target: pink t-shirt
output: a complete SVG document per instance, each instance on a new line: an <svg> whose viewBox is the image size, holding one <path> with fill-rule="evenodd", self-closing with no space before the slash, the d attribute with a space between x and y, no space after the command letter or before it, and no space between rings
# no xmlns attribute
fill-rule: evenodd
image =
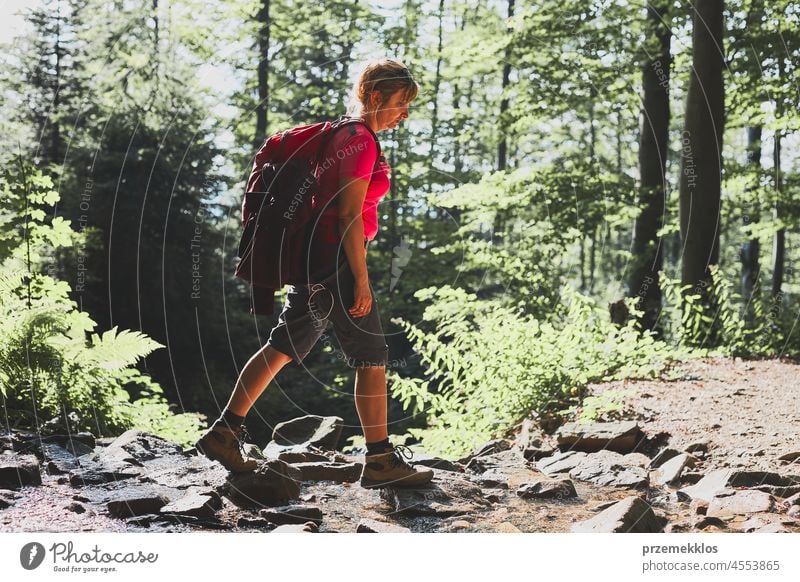
<svg viewBox="0 0 800 582"><path fill-rule="evenodd" d="M339 243L341 238L338 232L338 208L335 203L340 189L339 182L340 178L357 178L370 180L362 209L365 240L373 240L378 232L378 216L377 205L390 189L390 168L382 155L376 167L377 147L372 136L367 128L359 123L346 128L339 129L328 146L322 160L320 183L320 198L317 203L325 206L320 217L318 227L325 242L333 244ZM350 127L355 128L356 134L351 133Z"/></svg>

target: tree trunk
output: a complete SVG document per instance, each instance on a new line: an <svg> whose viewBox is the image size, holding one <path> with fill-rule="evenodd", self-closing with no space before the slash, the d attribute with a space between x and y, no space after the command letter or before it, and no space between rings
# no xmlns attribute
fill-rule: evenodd
<svg viewBox="0 0 800 582"><path fill-rule="evenodd" d="M433 102L429 156L429 173L433 171L437 135L438 125L438 99L441 77L440 73L442 60L443 38L443 22L444 0L440 0L438 14L438 45L436 66L432 96Z"/></svg>
<svg viewBox="0 0 800 582"><path fill-rule="evenodd" d="M782 228L775 233L773 241L773 264L772 287L772 295L777 298L781 295L784 273L785 249L785 229ZM780 161L781 155L781 134L780 130L776 130L774 141L774 149L775 185L777 197L780 198L782 188L781 165ZM773 210L773 217L777 222L780 218L779 200Z"/></svg>
<svg viewBox="0 0 800 582"><path fill-rule="evenodd" d="M760 275L759 262L759 242L757 238L753 238L742 245L740 256L742 267L741 279L742 287L742 295L746 306L750 305L752 296ZM747 155L747 164L757 177L761 167L762 126L752 126L747 129L748 138ZM756 178L755 186L749 189L756 198L751 212L744 212L743 221L745 225L758 222L760 217L760 210L757 191L758 187L758 178ZM751 314L751 310L747 309L747 314Z"/></svg>
<svg viewBox="0 0 800 582"><path fill-rule="evenodd" d="M693 66L689 84L681 152L680 199L680 228L683 247L682 260L682 285L692 285L691 293L704 295L711 283L709 266L718 263L719 247L722 137L724 124L723 56L720 49L723 45L723 16L724 0L693 0L694 13L693 24Z"/></svg>
<svg viewBox="0 0 800 582"><path fill-rule="evenodd" d="M669 2L661 0L648 6L648 33L657 39L659 49L642 63L642 83L643 93L640 126L639 168L641 181L638 198L638 206L643 210L635 221L633 243L633 265L628 283L629 294L637 296L637 307L644 312L640 323L643 329L655 330L661 306L662 295L659 283L659 272L663 265L662 245L657 233L663 225L666 190L666 169L670 115L669 102L669 86L671 62L670 52L671 32L665 22L669 9Z"/></svg>
<svg viewBox="0 0 800 582"><path fill-rule="evenodd" d="M778 305L780 304L784 274L785 250L785 229L782 228L775 233L773 244L773 266L772 295ZM782 194L781 144L782 136L782 130L777 128L775 132L773 154L774 158L776 201L773 216L776 221L780 219L780 202ZM776 115L778 119L783 119L783 104L779 96L776 105ZM783 60L778 58L778 79L784 79Z"/></svg>
<svg viewBox="0 0 800 582"><path fill-rule="evenodd" d="M258 82L258 102L256 108L256 130L254 138L254 143L256 147L260 146L267 136L269 99L268 78L269 65L268 54L270 43L270 0L262 0L262 4L256 18L259 24L258 37L258 55L259 59L257 68Z"/></svg>
<svg viewBox="0 0 800 582"><path fill-rule="evenodd" d="M505 133L502 133L498 146L498 159L497 168L502 171L506 169L507 161L507 141ZM502 91L504 92L508 89L511 66L509 62L510 56L510 51L506 48L502 74ZM507 97L503 97L500 106L500 118L501 122L499 125L501 131L504 131L504 126L503 117L509 107L509 101ZM510 20L514 14L514 4L515 0L508 0L508 5L507 14ZM507 34L511 35L511 30L509 27Z"/></svg>

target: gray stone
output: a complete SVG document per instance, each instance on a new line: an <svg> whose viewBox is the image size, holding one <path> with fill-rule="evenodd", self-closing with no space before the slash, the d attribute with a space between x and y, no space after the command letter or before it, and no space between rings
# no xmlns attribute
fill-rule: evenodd
<svg viewBox="0 0 800 582"><path fill-rule="evenodd" d="M654 485L659 486L677 484L684 469L694 467L697 461L695 457L688 453L681 453L666 461L659 467L650 472L650 478Z"/></svg>
<svg viewBox="0 0 800 582"><path fill-rule="evenodd" d="M302 524L311 521L321 525L323 518L322 511L317 507L302 505L289 505L287 506L267 509L263 509L259 512L259 516L275 524Z"/></svg>
<svg viewBox="0 0 800 582"><path fill-rule="evenodd" d="M753 531L753 533L792 533L784 527L781 523L777 522L773 522Z"/></svg>
<svg viewBox="0 0 800 582"><path fill-rule="evenodd" d="M117 499L107 502L106 506L108 511L111 516L119 518L124 518L149 514L158 513L162 507L169 503L169 499L157 494L147 495L142 495L134 493L129 495L124 494Z"/></svg>
<svg viewBox="0 0 800 582"><path fill-rule="evenodd" d="M452 472L463 472L463 468L456 464L446 459L440 457L434 456L418 451L414 451L414 457L407 462L413 465L420 465L424 466Z"/></svg>
<svg viewBox="0 0 800 582"><path fill-rule="evenodd" d="M64 507L69 511L79 514L84 514L87 510L86 506L79 502L73 501Z"/></svg>
<svg viewBox="0 0 800 582"><path fill-rule="evenodd" d="M36 485L41 485L41 478L40 465L38 459L33 455L17 454L13 453L0 455L0 488L11 489L18 489L23 486Z"/></svg>
<svg viewBox="0 0 800 582"><path fill-rule="evenodd" d="M633 496L620 501L588 520L572 525L571 531L579 533L659 533L663 531L666 520L656 515L648 504L639 497Z"/></svg>
<svg viewBox="0 0 800 582"><path fill-rule="evenodd" d="M323 454L305 450L303 451L286 451L279 453L277 457L278 459L290 464L302 463L329 462L331 459L327 456Z"/></svg>
<svg viewBox="0 0 800 582"><path fill-rule="evenodd" d="M233 502L243 506L256 506L260 505L269 506L282 505L298 498L302 479L301 473L291 465L276 459L258 462L258 467L253 471L242 473L230 473L224 488L225 493Z"/></svg>
<svg viewBox="0 0 800 582"><path fill-rule="evenodd" d="M15 500L21 497L21 494L14 491L4 489L0 489L0 510L5 509L11 506L15 503Z"/></svg>
<svg viewBox="0 0 800 582"><path fill-rule="evenodd" d="M772 511L775 505L775 501L773 497L767 493L753 490L726 490L717 492L710 502L706 515L712 517L723 517L733 515L737 515Z"/></svg>
<svg viewBox="0 0 800 582"><path fill-rule="evenodd" d="M359 480L363 465L359 463L312 462L307 463L296 463L291 466L300 471L301 481L315 481L328 480L338 482L354 482Z"/></svg>
<svg viewBox="0 0 800 582"><path fill-rule="evenodd" d="M539 448L531 447L523 450L523 456L526 460L535 462L546 457L551 456L557 452L557 449L550 447L543 448Z"/></svg>
<svg viewBox="0 0 800 582"><path fill-rule="evenodd" d="M51 475L67 474L80 468L80 464L75 455L59 444L51 443L42 443L41 448L45 463L46 472Z"/></svg>
<svg viewBox="0 0 800 582"><path fill-rule="evenodd" d="M401 488L389 487L380 489L380 496L391 505L395 512L410 515L417 515L445 517L469 513L491 505L483 496L481 488L467 480L447 472L437 472L435 484L419 488L405 487Z"/></svg>
<svg viewBox="0 0 800 582"><path fill-rule="evenodd" d="M671 459L681 454L677 449L667 447L661 450L651 461L648 468L654 469L659 467Z"/></svg>
<svg viewBox="0 0 800 582"><path fill-rule="evenodd" d="M590 454L583 458L580 463L568 473L571 478L588 482L603 486L623 488L635 488L648 486L649 480L647 471L639 464L639 460L635 458L631 459L612 451L602 451Z"/></svg>
<svg viewBox="0 0 800 582"><path fill-rule="evenodd" d="M527 463L521 451L515 448L510 448L499 452L486 454L474 457L467 462L465 466L465 470L477 474L481 474L490 469L511 470L527 467Z"/></svg>
<svg viewBox="0 0 800 582"><path fill-rule="evenodd" d="M180 446L155 435L138 430L132 429L124 432L105 448L100 450L96 459L101 462L116 461L129 463L134 465L141 466L147 461L175 455L182 455L182 450Z"/></svg>
<svg viewBox="0 0 800 582"><path fill-rule="evenodd" d="M402 526L372 519L362 518L357 525L356 529L356 533L411 533L410 529Z"/></svg>
<svg viewBox="0 0 800 582"><path fill-rule="evenodd" d="M800 505L800 493L796 493L788 497L784 500L784 503L789 506L794 505Z"/></svg>
<svg viewBox="0 0 800 582"><path fill-rule="evenodd" d="M679 498L686 499L703 499L710 502L717 492L734 487L753 487L763 485L769 485L781 487L787 487L795 484L793 478L785 478L776 473L757 471L742 471L734 469L718 469L709 473L695 484L679 490Z"/></svg>
<svg viewBox="0 0 800 582"><path fill-rule="evenodd" d="M160 508L160 513L165 513L202 518L210 518L214 517L217 511L222 508L222 502L220 497L214 490L194 490Z"/></svg>
<svg viewBox="0 0 800 582"><path fill-rule="evenodd" d="M684 447L684 452L691 453L707 453L711 444L709 440L705 439L703 440L695 441L691 443Z"/></svg>
<svg viewBox="0 0 800 582"><path fill-rule="evenodd" d="M753 489L766 492L776 497L788 498L800 492L800 485L794 485L786 487L783 487L771 485L762 485L753 487Z"/></svg>
<svg viewBox="0 0 800 582"><path fill-rule="evenodd" d="M778 457L778 460L783 461L787 463L793 463L799 459L800 459L800 451L795 451L786 453Z"/></svg>
<svg viewBox="0 0 800 582"><path fill-rule="evenodd" d="M472 459L483 456L492 455L508 450L512 447L513 443L507 439L495 439L484 444L478 447L470 454L457 460L458 463L465 464L469 463Z"/></svg>
<svg viewBox="0 0 800 582"><path fill-rule="evenodd" d="M508 489L508 477L496 469L489 469L480 475L472 478L472 480L480 485L480 486L490 488L497 488Z"/></svg>
<svg viewBox="0 0 800 582"><path fill-rule="evenodd" d="M582 460L586 458L587 453L574 451L569 451L565 452L559 452L551 457L547 457L538 461L536 465L537 469L546 475L551 477L561 474L566 474L579 465Z"/></svg>
<svg viewBox="0 0 800 582"><path fill-rule="evenodd" d="M518 496L524 499L530 499L534 498L543 499L564 499L577 497L577 493L572 481L568 479L561 479L557 480L544 480L521 484L516 492Z"/></svg>
<svg viewBox="0 0 800 582"><path fill-rule="evenodd" d="M633 451L644 441L644 435L635 421L623 421L619 422L595 423L582 423L572 422L562 425L556 433L559 449L589 452L609 450L621 453L628 453Z"/></svg>
<svg viewBox="0 0 800 582"><path fill-rule="evenodd" d="M94 454L82 456L80 460L81 468L72 471L69 478L70 484L74 487L82 487L120 481L139 477L142 473L142 468L130 464L126 462L112 459L106 459L98 461L96 455Z"/></svg>
<svg viewBox="0 0 800 582"><path fill-rule="evenodd" d="M307 415L277 424L271 437L277 445L284 446L305 445L312 446L327 450L336 450L343 426L343 419L336 416L327 416Z"/></svg>

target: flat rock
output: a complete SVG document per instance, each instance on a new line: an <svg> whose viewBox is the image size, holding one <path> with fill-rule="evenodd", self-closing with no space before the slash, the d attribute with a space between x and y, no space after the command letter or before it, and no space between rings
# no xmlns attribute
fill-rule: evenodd
<svg viewBox="0 0 800 582"><path fill-rule="evenodd" d="M108 459L98 462L93 455L85 455L80 458L81 468L71 471L69 479L70 484L74 487L82 487L120 481L139 477L142 473L142 468L125 462Z"/></svg>
<svg viewBox="0 0 800 582"><path fill-rule="evenodd" d="M431 455L418 451L414 451L414 457L407 462L413 465L420 465L447 471L456 472L463 472L463 468L453 462L443 458Z"/></svg>
<svg viewBox="0 0 800 582"><path fill-rule="evenodd" d="M614 451L625 454L633 451L644 441L644 436L636 421L622 421L620 422L594 423L582 423L574 422L566 423L557 430L556 435L559 448L563 450L572 450L588 452L595 452L605 450Z"/></svg>
<svg viewBox="0 0 800 582"><path fill-rule="evenodd" d="M175 455L182 455L182 450L180 446L155 435L138 430L127 430L110 444L99 451L97 458L99 462L110 461L119 461L141 466L145 462L160 458L169 457Z"/></svg>
<svg viewBox="0 0 800 582"><path fill-rule="evenodd" d="M790 530L786 529L781 523L777 522L773 522L753 531L753 533L791 533Z"/></svg>
<svg viewBox="0 0 800 582"><path fill-rule="evenodd" d="M17 499L22 496L17 492L5 489L0 489L0 510L5 509L13 505Z"/></svg>
<svg viewBox="0 0 800 582"><path fill-rule="evenodd" d="M106 507L110 515L117 518L124 518L144 515L158 513L160 509L169 503L169 499L157 494L141 494L136 492L132 492L128 494L124 494L117 499L107 502Z"/></svg>
<svg viewBox="0 0 800 582"><path fill-rule="evenodd" d="M523 456L526 460L535 462L547 457L551 456L557 452L557 449L550 447L530 447L522 450Z"/></svg>
<svg viewBox="0 0 800 582"><path fill-rule="evenodd" d="M541 480L523 484L517 489L516 494L523 499L564 499L577 497L577 493L571 480L567 479L559 479L557 480Z"/></svg>
<svg viewBox="0 0 800 582"><path fill-rule="evenodd" d="M242 473L230 473L224 488L225 494L235 503L246 506L256 506L261 505L268 506L283 505L298 498L302 479L301 473L291 465L277 459L265 461L258 461L258 467L253 471Z"/></svg>
<svg viewBox="0 0 800 582"><path fill-rule="evenodd" d="M194 490L160 508L160 513L165 513L202 518L210 518L215 516L216 512L222 508L222 502L220 496L213 490L200 491Z"/></svg>
<svg viewBox="0 0 800 582"><path fill-rule="evenodd" d="M586 457L588 453L575 451L568 451L566 452L558 452L552 456L541 459L536 464L537 469L546 475L551 477L561 474L568 474L571 470L579 465Z"/></svg>
<svg viewBox="0 0 800 582"><path fill-rule="evenodd" d="M569 471L569 476L573 479L589 482L602 486L622 488L635 488L649 486L649 477L646 469L641 466L641 459L635 457L631 458L609 450L590 454L583 458L579 464Z"/></svg>
<svg viewBox="0 0 800 582"><path fill-rule="evenodd" d="M743 471L735 469L717 469L707 474L695 484L678 490L679 499L689 500L694 499L702 499L710 502L717 492L736 487L753 487L763 485L771 485L781 487L791 486L796 484L793 478L785 478L776 473L759 471Z"/></svg>
<svg viewBox="0 0 800 582"><path fill-rule="evenodd" d="M720 517L765 512L769 512L773 510L775 506L775 499L769 494L761 491L751 490L728 490L717 492L710 502L707 510L706 515L710 517Z"/></svg>
<svg viewBox="0 0 800 582"><path fill-rule="evenodd" d="M380 496L392 506L393 511L409 515L422 515L444 517L469 513L491 505L483 496L481 488L467 480L454 475L449 472L436 472L435 482L419 488L403 487L388 487L380 489Z"/></svg>
<svg viewBox="0 0 800 582"><path fill-rule="evenodd" d="M761 485L759 486L753 487L753 489L766 492L776 497L788 498L800 492L800 485L794 485L785 487L770 485Z"/></svg>
<svg viewBox="0 0 800 582"><path fill-rule="evenodd" d="M39 460L33 455L17 454L13 453L0 455L0 488L9 489L19 489L20 487L32 485L42 485Z"/></svg>
<svg viewBox="0 0 800 582"><path fill-rule="evenodd" d="M259 513L260 517L276 524L301 524L310 521L321 525L323 518L322 512L318 507L303 505L289 505L280 507L266 509L262 509Z"/></svg>
<svg viewBox="0 0 800 582"><path fill-rule="evenodd" d="M526 467L527 463L521 451L515 448L509 448L498 452L482 454L472 458L465 464L465 471L481 474L490 469L512 470Z"/></svg>
<svg viewBox="0 0 800 582"><path fill-rule="evenodd" d="M359 463L314 462L296 463L291 465L300 472L302 481L315 481L328 480L338 482L354 482L359 480L363 465Z"/></svg>
<svg viewBox="0 0 800 582"><path fill-rule="evenodd" d="M329 416L307 415L277 424L273 432L272 439L277 445L284 446L306 445L328 450L336 450L343 426L343 418L336 416Z"/></svg>
<svg viewBox="0 0 800 582"><path fill-rule="evenodd" d="M497 488L508 489L508 477L496 469L489 469L482 474L472 478L471 480L477 483L482 487L491 488Z"/></svg>
<svg viewBox="0 0 800 582"><path fill-rule="evenodd" d="M794 452L785 453L778 457L778 460L788 463L793 463L800 459L800 451L792 451Z"/></svg>
<svg viewBox="0 0 800 582"><path fill-rule="evenodd" d="M582 533L661 533L667 521L655 514L649 504L639 497L631 496L616 503L590 519L579 523L573 524L571 528L571 532Z"/></svg>
<svg viewBox="0 0 800 582"><path fill-rule="evenodd" d="M495 439L480 446L473 450L473 452L468 455L457 460L458 463L463 464L467 464L471 460L478 457L496 454L508 450L513 446L513 442L507 439Z"/></svg>
<svg viewBox="0 0 800 582"><path fill-rule="evenodd" d="M681 454L681 452L673 448L668 447L663 449L657 454L653 458L649 464L648 468L654 469L659 467L671 459Z"/></svg>
<svg viewBox="0 0 800 582"><path fill-rule="evenodd" d="M324 454L313 452L309 450L295 451L288 450L279 453L277 457L278 459L290 464L300 463L329 462L332 460Z"/></svg>
<svg viewBox="0 0 800 582"><path fill-rule="evenodd" d="M411 533L410 529L399 525L362 517L358 523L356 529L356 533Z"/></svg>
<svg viewBox="0 0 800 582"><path fill-rule="evenodd" d="M45 463L45 469L48 474L52 475L67 474L80 468L80 463L74 454L59 444L51 443L42 443L41 448Z"/></svg>
<svg viewBox="0 0 800 582"><path fill-rule="evenodd" d="M687 468L691 468L696 465L697 459L692 455L688 453L680 453L665 462L655 469L650 472L650 478L653 484L657 486L672 485L678 483L682 473Z"/></svg>

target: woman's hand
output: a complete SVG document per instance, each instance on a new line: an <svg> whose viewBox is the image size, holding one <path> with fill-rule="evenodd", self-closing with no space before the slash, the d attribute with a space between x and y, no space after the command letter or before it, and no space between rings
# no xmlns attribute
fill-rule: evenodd
<svg viewBox="0 0 800 582"><path fill-rule="evenodd" d="M354 301L353 305L348 311L352 317L363 317L370 313L372 305L372 295L368 279L364 281L357 281L354 286Z"/></svg>

